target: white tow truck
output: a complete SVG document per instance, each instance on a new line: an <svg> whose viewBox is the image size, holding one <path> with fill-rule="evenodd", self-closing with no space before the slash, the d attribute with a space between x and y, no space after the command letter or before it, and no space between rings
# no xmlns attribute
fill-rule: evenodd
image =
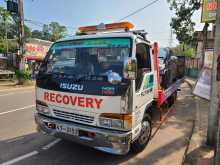
<svg viewBox="0 0 220 165"><path fill-rule="evenodd" d="M162 114L162 106L167 103L170 104L174 102L179 87L183 80L182 78L175 80L172 85L165 90L160 85L160 74L158 58L158 47L157 43L151 44L146 40L144 31L132 31L133 24L126 22L104 24L93 26L81 27L74 37L55 42L50 48L40 68L36 83L36 107L35 120L39 131L61 138L63 138L92 147L105 152L121 155L127 154L131 148L137 152L142 151L145 147L150 139L152 130L152 123L151 119L152 111L157 111ZM163 114L160 119L163 120Z"/></svg>

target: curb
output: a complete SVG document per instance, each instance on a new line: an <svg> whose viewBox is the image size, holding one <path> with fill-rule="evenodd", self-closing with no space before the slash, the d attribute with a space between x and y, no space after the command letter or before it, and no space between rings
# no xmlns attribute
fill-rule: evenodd
<svg viewBox="0 0 220 165"><path fill-rule="evenodd" d="M201 157L199 155L203 153L208 153L212 150L208 151L205 151L204 148L209 149L207 145L206 147L205 140L205 135L202 135L201 132L201 126L203 122L201 117L204 112L204 109L199 109L201 108L200 106L201 102L200 98L194 97L195 99L195 117L193 120L193 126L192 131L190 135L189 141L188 141L187 145L183 158L182 165L187 165L190 163L190 165L193 165L195 163L197 163L204 160L202 154ZM193 90L195 86L197 80L187 79L186 77L185 81L190 87ZM195 152L192 156L191 154L194 150ZM195 150L199 149L198 150L198 151ZM195 160L197 162L194 162ZM202 132L204 133L203 130ZM194 161L192 162L190 161Z"/></svg>
<svg viewBox="0 0 220 165"><path fill-rule="evenodd" d="M33 89L36 87L34 86L19 86L21 87L16 87L6 88L2 88L2 90L0 86L0 92L9 91L13 91L25 89Z"/></svg>
<svg viewBox="0 0 220 165"><path fill-rule="evenodd" d="M183 158L181 164L182 165L184 165L186 160L187 156L190 146L193 135L195 131L196 125L196 117L193 121L192 119L192 127L189 137L186 147L185 151L184 152ZM185 79L184 82L186 82L188 84L192 91L193 87L194 89L194 84L187 79Z"/></svg>
<svg viewBox="0 0 220 165"><path fill-rule="evenodd" d="M189 85L191 89L193 89L195 85L196 82L189 82L194 80L188 80L187 78L183 81L185 82Z"/></svg>
<svg viewBox="0 0 220 165"><path fill-rule="evenodd" d="M189 138L187 144L183 157L181 165L184 165L185 163L185 159L186 161L187 156L190 146L190 144L192 139L193 133L194 135L195 127L196 123L195 120L192 120L192 127Z"/></svg>

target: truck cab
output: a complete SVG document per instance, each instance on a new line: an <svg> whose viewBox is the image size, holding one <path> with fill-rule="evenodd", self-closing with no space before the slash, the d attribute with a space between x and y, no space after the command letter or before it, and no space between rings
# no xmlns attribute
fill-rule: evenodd
<svg viewBox="0 0 220 165"><path fill-rule="evenodd" d="M36 83L36 105L35 120L37 124L37 129L41 132L83 144L108 153L123 155L128 153L131 147L135 151L139 152L145 148L151 136L151 107L157 95L156 91L158 90L153 51L151 44L145 38L141 31L130 31L133 26L130 22L117 23L98 26L81 27L79 33L71 38L66 39L55 42L50 48L40 68Z"/></svg>

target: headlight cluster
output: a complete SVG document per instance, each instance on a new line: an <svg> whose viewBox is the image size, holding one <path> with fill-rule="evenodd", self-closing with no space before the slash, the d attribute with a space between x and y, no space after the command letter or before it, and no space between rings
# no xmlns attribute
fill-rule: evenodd
<svg viewBox="0 0 220 165"><path fill-rule="evenodd" d="M47 104L41 101L37 100L36 103L36 108L37 112L45 115L50 116L50 112L49 108Z"/></svg>
<svg viewBox="0 0 220 165"><path fill-rule="evenodd" d="M105 127L109 128L122 129L131 129L132 125L132 115L128 114L117 114L107 113L103 113L105 114L101 114L99 120L99 125Z"/></svg>

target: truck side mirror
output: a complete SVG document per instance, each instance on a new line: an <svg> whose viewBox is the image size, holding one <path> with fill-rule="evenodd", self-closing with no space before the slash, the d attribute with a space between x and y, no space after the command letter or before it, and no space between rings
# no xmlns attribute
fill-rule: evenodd
<svg viewBox="0 0 220 165"><path fill-rule="evenodd" d="M123 77L126 79L135 80L137 76L137 60L133 58L131 58L127 59L124 63L123 73Z"/></svg>

